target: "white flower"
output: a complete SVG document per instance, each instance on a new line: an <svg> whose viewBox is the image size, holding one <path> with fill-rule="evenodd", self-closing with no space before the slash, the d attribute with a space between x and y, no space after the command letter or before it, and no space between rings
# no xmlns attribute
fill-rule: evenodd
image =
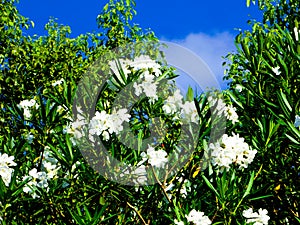
<svg viewBox="0 0 300 225"><path fill-rule="evenodd" d="M32 115L31 116L31 111L30 109L34 107L36 109L40 108L39 107L39 104L33 99L29 100L24 100L20 102L17 106L18 108L23 109L25 119L29 119Z"/></svg>
<svg viewBox="0 0 300 225"><path fill-rule="evenodd" d="M57 159L53 157L52 152L51 152L49 147L47 145L44 149L42 161L42 169L45 173L46 171L47 179L55 179L59 170L62 167L58 166L58 161Z"/></svg>
<svg viewBox="0 0 300 225"><path fill-rule="evenodd" d="M5 153L6 154L1 154L0 152L0 175L3 181L6 186L10 186L9 185L11 181L11 178L12 174L14 171L15 170L9 167L13 166L17 166L17 164L12 160L14 160L14 156L9 156Z"/></svg>
<svg viewBox="0 0 300 225"><path fill-rule="evenodd" d="M209 96L207 99L210 106L211 107L213 107L214 111L213 113L218 116L222 115L222 113L226 112L226 106L225 102L221 99L216 97L217 96Z"/></svg>
<svg viewBox="0 0 300 225"><path fill-rule="evenodd" d="M246 222L247 223L253 223L253 225L267 225L270 218L267 214L268 214L268 211L265 209L261 209L261 207L258 211L258 214L257 212L253 212L253 209L251 208L247 209L249 210L244 210L243 212L243 216L247 219Z"/></svg>
<svg viewBox="0 0 300 225"><path fill-rule="evenodd" d="M143 84L143 88L145 95L151 99L156 100L158 99L157 92L157 87L155 83L150 83L146 84L146 82L144 86Z"/></svg>
<svg viewBox="0 0 300 225"><path fill-rule="evenodd" d="M25 176L23 177L23 181L29 179L29 180L23 188L23 192L31 194L32 198L38 198L40 197L36 192L38 187L39 188L44 189L47 191L49 191L47 178L47 173L43 171L37 172L37 170L38 169L34 168L33 169L29 171L29 176Z"/></svg>
<svg viewBox="0 0 300 225"><path fill-rule="evenodd" d="M143 87L136 82L133 84L133 86L135 90L135 94L138 96L140 96L141 95L143 91Z"/></svg>
<svg viewBox="0 0 300 225"><path fill-rule="evenodd" d="M181 117L186 119L191 122L196 123L199 121L199 116L194 102L192 101L188 101L184 103L183 102L182 106Z"/></svg>
<svg viewBox="0 0 300 225"><path fill-rule="evenodd" d="M276 75L280 75L281 73L280 71L280 67L278 66L274 68L272 68L272 70L275 74Z"/></svg>
<svg viewBox="0 0 300 225"><path fill-rule="evenodd" d="M161 149L156 151L153 147L149 146L147 150L147 155L149 164L153 165L152 166L160 168L164 166L164 164L168 162L167 157L166 159L167 154L168 153Z"/></svg>
<svg viewBox="0 0 300 225"><path fill-rule="evenodd" d="M187 218L188 222L192 222L196 225L210 225L212 223L210 219L206 216L204 216L204 212L197 211L194 209L186 216L185 217Z"/></svg>
<svg viewBox="0 0 300 225"><path fill-rule="evenodd" d="M29 100L24 100L22 101L18 104L19 108L28 108L33 107L36 103L37 102L33 99Z"/></svg>
<svg viewBox="0 0 300 225"><path fill-rule="evenodd" d="M135 93L138 97L139 96L143 93L149 98L150 98L150 102L154 103L153 102L158 99L157 92L157 83L155 80L155 76L149 73L149 71L145 71L142 75L142 81L138 83L136 81L133 86L135 89Z"/></svg>
<svg viewBox="0 0 300 225"><path fill-rule="evenodd" d="M298 115L296 115L295 118L294 126L297 128L300 127L300 116Z"/></svg>
<svg viewBox="0 0 300 225"><path fill-rule="evenodd" d="M173 95L169 96L166 100L164 104L163 109L166 114L173 114L180 113L182 106L183 97L180 93L180 90L178 89L176 89Z"/></svg>
<svg viewBox="0 0 300 225"><path fill-rule="evenodd" d="M245 142L244 143L244 138L240 138L238 134L234 134L230 137L225 133L217 143L210 143L209 148L211 150L212 164L220 168L221 173L225 169L229 169L231 164L235 163L235 164L239 165L239 169L243 168L247 168L248 166L253 160L257 152L256 150L252 150L250 146Z"/></svg>
<svg viewBox="0 0 300 225"><path fill-rule="evenodd" d="M242 92L243 88L244 87L238 84L235 86L235 88L238 92Z"/></svg>
<svg viewBox="0 0 300 225"><path fill-rule="evenodd" d="M183 182L183 177L178 178L177 176L176 178L177 179L176 183L178 183L182 184L180 189L180 193L183 198L186 198L188 194L191 190L191 185L189 184L191 184L189 180L185 178ZM170 183L169 185L164 188L165 192L167 192L172 191L175 186L174 183ZM169 199L173 198L172 197L172 194L168 194ZM167 185L166 183L165 185Z"/></svg>
<svg viewBox="0 0 300 225"><path fill-rule="evenodd" d="M184 225L184 222L183 221L179 221L176 219L175 218L174 223L176 225Z"/></svg>
<svg viewBox="0 0 300 225"><path fill-rule="evenodd" d="M237 122L238 122L238 116L236 112L236 108L231 105L226 105L224 101L220 98L216 98L215 96L209 96L208 99L208 101L211 107L213 107L214 111L214 114L218 116L224 115L228 120L232 121L233 124Z"/></svg>
<svg viewBox="0 0 300 225"><path fill-rule="evenodd" d="M294 32L296 41L299 41L299 34L300 32L297 27L294 27Z"/></svg>
<svg viewBox="0 0 300 225"><path fill-rule="evenodd" d="M142 55L140 56L135 58L133 62L129 65L132 66L133 66L135 70L146 69L151 69L155 74L157 76L161 74L160 68L162 67L148 56L146 55Z"/></svg>
<svg viewBox="0 0 300 225"><path fill-rule="evenodd" d="M100 112L96 111L95 115L91 120L89 124L89 133L93 135L94 134L100 135L103 131L108 129L110 124L109 123L109 114L106 113L106 111L102 111Z"/></svg>
<svg viewBox="0 0 300 225"><path fill-rule="evenodd" d="M31 112L29 108L24 108L24 115L25 119L29 119L31 116Z"/></svg>
<svg viewBox="0 0 300 225"><path fill-rule="evenodd" d="M53 86L61 85L64 81L63 77L62 79L56 81L52 83L52 87Z"/></svg>
<svg viewBox="0 0 300 225"><path fill-rule="evenodd" d="M125 122L129 122L129 120L131 116L127 113L127 109L120 109L117 111L113 111L112 114L109 114L104 111L99 112L97 111L94 116L91 120L89 124L89 134L92 135L96 134L97 135L101 135L102 133L102 137L106 140L108 140L110 136L109 134L114 134L112 133L119 134L123 129L123 125L121 125Z"/></svg>
<svg viewBox="0 0 300 225"><path fill-rule="evenodd" d="M130 116L131 118L130 114L127 113L127 109L123 108L125 109L120 109L117 111L112 112L109 117L109 125L108 130L110 134L115 133L115 134L119 134L123 129L123 125L121 125L125 122L129 122Z"/></svg>
<svg viewBox="0 0 300 225"><path fill-rule="evenodd" d="M227 119L231 120L234 125L237 121L238 123L238 116L236 112L236 108L231 105L227 106L226 107L226 111L225 115L227 118Z"/></svg>

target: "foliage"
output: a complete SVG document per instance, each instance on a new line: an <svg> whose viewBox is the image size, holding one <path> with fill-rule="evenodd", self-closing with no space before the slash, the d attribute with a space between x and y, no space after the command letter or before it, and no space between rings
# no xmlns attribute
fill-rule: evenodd
<svg viewBox="0 0 300 225"><path fill-rule="evenodd" d="M269 219L260 208L268 209L271 223L299 222L299 189L299 152L300 132L294 121L299 112L299 55L300 49L294 27L298 27L297 15L290 15L297 10L295 1L282 2L277 6L266 1L260 1L259 5L265 12L265 22L252 24L252 30L241 33L236 39L238 53L227 56L231 61L226 79L231 79L229 89L222 92L212 91L195 96L193 90L189 88L184 102L171 100L175 95L173 79L177 76L174 70L165 64L158 49L158 41L153 32L145 32L133 23L135 1L125 0L110 0L96 19L99 29L99 33L83 34L75 38L70 38L71 31L70 27L59 25L51 18L44 28L49 32L46 36L25 36L23 31L34 26L33 22L18 13L15 0L2 0L0 6L0 200L0 223L7 224L189 224L249 224L252 220ZM99 135L109 153L120 161L137 165L142 161L150 171L157 184L141 186L122 185L101 176L82 154L82 150L78 145L76 126L81 128L80 109L74 109L73 101L77 99L76 91L86 87L87 93L82 99L86 106L90 106L86 99L97 94L94 83L85 86L80 83L87 72L101 79L105 75L92 67L99 57L101 71L111 75L103 86L94 108L102 116L98 122L114 116L113 104L119 96L137 95L138 89L147 96L132 106L128 123L133 136L126 132L121 140L129 141L134 138L138 140L137 145L127 146L121 143L117 131L106 130ZM182 111L173 112L173 105L182 107L184 111L190 113L190 119L199 121L199 134L189 134L198 141L196 149L177 173L163 179L159 176L168 170L160 166L165 159L155 158L147 142L154 127L159 134L168 129L154 152L169 154L177 150L178 136L194 127L184 127L179 119L183 115ZM134 54L124 51L124 61L144 55L149 56L152 67L124 66L120 59L115 70L109 68L115 48L126 49L128 43L135 43ZM154 79L161 80L165 79L171 84L165 89L154 85ZM217 132L220 125L227 126L227 136ZM155 95L147 95L146 88L155 88ZM215 141L209 136L214 130L217 134ZM227 152L217 162L218 152ZM178 155L178 162L186 158L185 154ZM126 93L121 90L137 85ZM142 78L146 81L146 85L137 81ZM255 161L246 154L255 154ZM155 126L163 120L163 127ZM77 111L77 118L71 115ZM187 143L184 148L191 148ZM125 99L119 98L120 103Z"/></svg>
<svg viewBox="0 0 300 225"><path fill-rule="evenodd" d="M241 134L249 137L254 146L261 151L259 163L255 164L260 173L256 180L258 190L272 197L265 200L272 218L281 224L287 223L286 217L290 223L295 224L299 221L299 178L300 158L299 151L300 131L294 126L295 117L299 115L300 105L299 91L300 81L300 59L299 24L299 1L280 1L276 3L263 1L264 23L251 22L252 30L241 32L236 38L236 42L238 53L229 55L230 66L226 79L230 79L229 91L232 98L237 102L239 118L244 125Z"/></svg>

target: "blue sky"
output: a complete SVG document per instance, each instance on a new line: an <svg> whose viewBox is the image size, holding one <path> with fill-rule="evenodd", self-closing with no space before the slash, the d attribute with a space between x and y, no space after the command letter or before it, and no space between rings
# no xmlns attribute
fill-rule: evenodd
<svg viewBox="0 0 300 225"><path fill-rule="evenodd" d="M175 42L184 46L190 49L198 55L205 61L221 83L224 68L221 65L223 61L222 56L235 50L234 43L234 37L238 33L237 29L249 29L248 20L253 19L261 20L261 12L253 5L249 8L246 7L246 0L218 1L184 0L136 0L136 5L137 15L133 21L145 29L149 28L155 32L156 36L160 39ZM29 1L21 0L17 7L21 14L33 20L35 24L35 28L25 32L29 34L36 34L41 35L46 33L43 28L51 16L58 19L58 23L71 26L72 36L76 36L82 33L97 31L96 18L108 0L90 0L85 2L76 0L31 0ZM226 87L222 83L221 87Z"/></svg>

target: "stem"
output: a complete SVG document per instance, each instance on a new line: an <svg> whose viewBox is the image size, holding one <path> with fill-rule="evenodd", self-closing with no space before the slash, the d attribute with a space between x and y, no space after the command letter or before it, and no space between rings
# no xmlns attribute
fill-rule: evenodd
<svg viewBox="0 0 300 225"><path fill-rule="evenodd" d="M173 203L172 202L168 196L168 195L165 190L164 185L161 183L156 175L155 171L154 170L152 166L152 170L155 178L158 183L163 191L163 192L169 203Z"/></svg>
<svg viewBox="0 0 300 225"><path fill-rule="evenodd" d="M128 206L134 210L142 221L144 225L148 225L148 223L146 223L146 222L142 216L139 211L138 212L134 206L133 206L128 202L126 202Z"/></svg>
<svg viewBox="0 0 300 225"><path fill-rule="evenodd" d="M256 179L260 173L262 169L263 165L262 163L259 169L254 178L255 181Z"/></svg>
<svg viewBox="0 0 300 225"><path fill-rule="evenodd" d="M235 215L236 211L242 202L244 198L242 198L239 202L234 211L233 210L233 215Z"/></svg>

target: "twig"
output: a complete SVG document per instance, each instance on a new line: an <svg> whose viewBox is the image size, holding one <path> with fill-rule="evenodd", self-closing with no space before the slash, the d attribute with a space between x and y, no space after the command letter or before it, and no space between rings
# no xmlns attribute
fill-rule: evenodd
<svg viewBox="0 0 300 225"><path fill-rule="evenodd" d="M154 170L152 166L152 170L155 178L158 183L163 191L163 192L169 203L173 203L172 202L168 196L168 195L165 190L164 185L161 183L156 175L155 171Z"/></svg>
<svg viewBox="0 0 300 225"><path fill-rule="evenodd" d="M144 219L140 213L141 212L137 211L135 207L133 206L128 202L126 202L128 206L134 210L142 221L144 225L148 225L148 223L146 223Z"/></svg>

